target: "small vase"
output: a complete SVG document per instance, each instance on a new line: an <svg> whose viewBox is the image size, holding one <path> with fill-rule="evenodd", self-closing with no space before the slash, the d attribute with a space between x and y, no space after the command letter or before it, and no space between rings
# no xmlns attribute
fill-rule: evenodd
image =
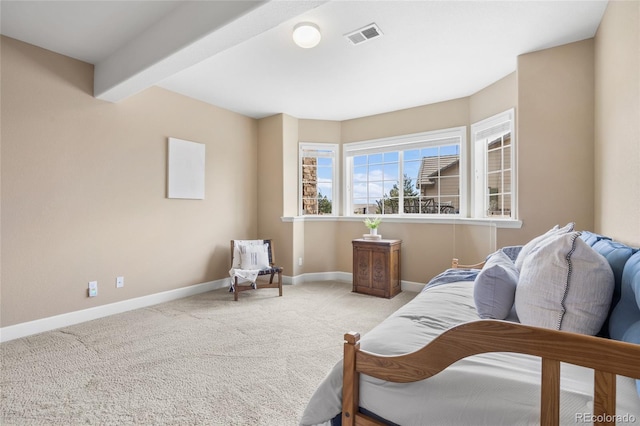
<svg viewBox="0 0 640 426"><path fill-rule="evenodd" d="M370 231L370 235L377 235L378 232L376 231L378 231L377 228L371 228Z"/></svg>

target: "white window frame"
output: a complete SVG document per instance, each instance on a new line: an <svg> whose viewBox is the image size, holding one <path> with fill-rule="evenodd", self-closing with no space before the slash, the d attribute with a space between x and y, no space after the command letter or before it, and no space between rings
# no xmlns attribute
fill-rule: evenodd
<svg viewBox="0 0 640 426"><path fill-rule="evenodd" d="M299 216L311 216L315 217L322 216L337 216L339 213L339 187L340 189L338 178L339 177L337 160L339 155L339 144L325 143L299 142L298 178L298 184L299 188L298 197L298 212ZM315 215L305 214L302 201L303 197L303 187L302 164L302 160L305 156L305 151L316 151L314 150L329 151L327 155L322 157L331 158L332 162L332 210L331 214Z"/></svg>
<svg viewBox="0 0 640 426"><path fill-rule="evenodd" d="M517 144L515 132L515 108L500 113L471 125L471 143L473 147L472 163L474 167L472 187L472 216L476 218L497 219L487 214L486 201L489 197L486 171L487 157L487 142L500 137L508 133L511 135L511 156L510 160L511 168L511 200L510 217L502 218L508 220L517 220L518 216L517 207Z"/></svg>
<svg viewBox="0 0 640 426"><path fill-rule="evenodd" d="M460 189L459 196L460 202L459 213L442 215L408 213L388 214L384 216L407 217L429 217L440 218L465 217L468 211L467 192L467 130L466 126L452 128L371 140L343 144L343 163L344 181L343 202L344 210L343 215L349 217L357 217L362 215L353 214L353 205L352 201L353 195L353 158L360 155L398 151L400 155L399 162L399 176L403 176L403 164L402 151L419 148L423 148L442 145L449 143L458 143L460 147ZM401 189L403 184L398 184Z"/></svg>

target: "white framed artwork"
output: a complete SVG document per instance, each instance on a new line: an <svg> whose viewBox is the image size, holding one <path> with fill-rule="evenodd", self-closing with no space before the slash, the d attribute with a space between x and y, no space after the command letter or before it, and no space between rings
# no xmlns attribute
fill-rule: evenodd
<svg viewBox="0 0 640 426"><path fill-rule="evenodd" d="M205 144L170 137L168 140L168 163L167 198L188 199L204 199L205 169Z"/></svg>

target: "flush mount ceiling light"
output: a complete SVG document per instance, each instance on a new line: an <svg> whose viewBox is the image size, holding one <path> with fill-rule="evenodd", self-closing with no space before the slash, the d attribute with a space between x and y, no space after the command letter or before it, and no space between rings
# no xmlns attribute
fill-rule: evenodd
<svg viewBox="0 0 640 426"><path fill-rule="evenodd" d="M305 48L312 48L316 46L321 40L321 36L320 31L318 26L312 23L308 22L303 22L295 25L293 32L293 39L296 44L300 47Z"/></svg>

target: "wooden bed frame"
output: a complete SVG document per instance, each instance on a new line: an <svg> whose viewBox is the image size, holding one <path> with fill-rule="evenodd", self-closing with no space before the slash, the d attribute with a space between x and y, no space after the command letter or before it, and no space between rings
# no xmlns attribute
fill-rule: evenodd
<svg viewBox="0 0 640 426"><path fill-rule="evenodd" d="M640 379L640 345L584 335L535 327L499 320L478 320L459 325L446 331L418 351L400 356L382 356L360 350L360 335L355 332L345 333L343 383L343 404L342 425L380 425L384 424L359 412L359 375L364 374L391 382L406 383L426 379L442 371L456 361L473 355L490 352L512 352L542 357L540 425L559 425L560 375L560 363L563 362L594 369L594 418L615 419L616 400L616 375ZM595 424L616 424L607 422Z"/></svg>

